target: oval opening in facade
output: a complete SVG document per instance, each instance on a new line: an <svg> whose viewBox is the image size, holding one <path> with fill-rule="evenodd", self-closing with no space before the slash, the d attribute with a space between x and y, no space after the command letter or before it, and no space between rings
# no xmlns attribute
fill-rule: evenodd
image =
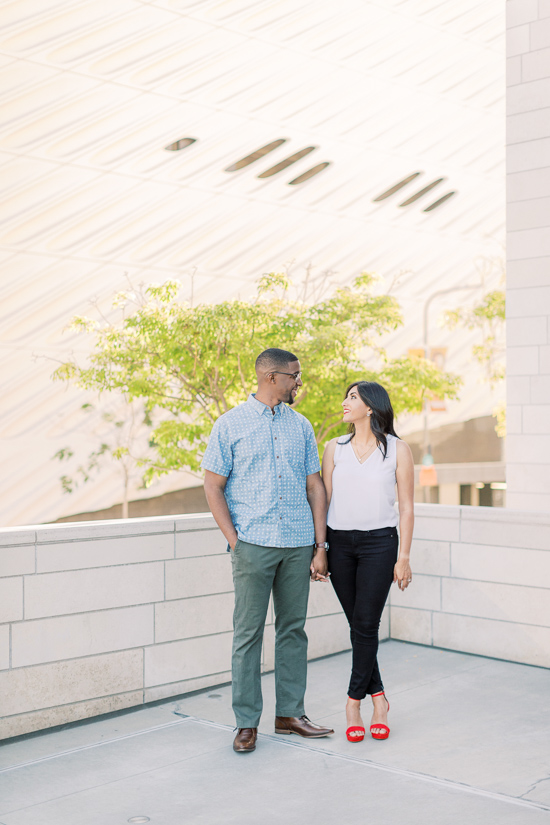
<svg viewBox="0 0 550 825"><path fill-rule="evenodd" d="M430 212L437 208L457 193L456 191L451 191L429 206L422 211L426 212Z"/></svg>
<svg viewBox="0 0 550 825"><path fill-rule="evenodd" d="M316 147L312 146L303 149L293 155L290 156L274 166L259 175L258 178L268 178L278 173L315 150Z"/></svg>
<svg viewBox="0 0 550 825"><path fill-rule="evenodd" d="M179 151L186 148L196 142L197 139L191 138L183 138L165 147L165 151Z"/></svg>
<svg viewBox="0 0 550 825"><path fill-rule="evenodd" d="M409 198L400 204L399 203L399 207L404 207L409 205L413 203L430 191L444 180L444 178L439 178L417 192Z"/></svg>
<svg viewBox="0 0 550 825"><path fill-rule="evenodd" d="M288 185L297 185L302 183L310 179L321 172L330 165L330 162L323 162L305 172L296 178L290 181Z"/></svg>
<svg viewBox="0 0 550 825"><path fill-rule="evenodd" d="M286 142L286 139L278 139L264 146L231 165L224 170L227 172L232 172L237 171L251 164L260 159Z"/></svg>
<svg viewBox="0 0 550 825"><path fill-rule="evenodd" d="M389 197L394 194L416 178L423 173L417 172L410 175L404 179L397 183L389 189L384 192L380 195L373 199L373 202L379 202Z"/></svg>

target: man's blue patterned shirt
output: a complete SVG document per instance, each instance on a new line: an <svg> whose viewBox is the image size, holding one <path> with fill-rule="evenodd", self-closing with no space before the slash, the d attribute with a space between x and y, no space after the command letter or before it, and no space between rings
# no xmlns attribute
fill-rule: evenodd
<svg viewBox="0 0 550 825"><path fill-rule="evenodd" d="M312 426L306 418L281 402L271 411L270 407L260 402L251 394L246 402L222 415L215 423L202 463L202 468L226 477L225 496L233 523L241 540L262 546L275 547L300 547L315 543L312 513L306 495L306 477L320 470L318 451Z"/></svg>

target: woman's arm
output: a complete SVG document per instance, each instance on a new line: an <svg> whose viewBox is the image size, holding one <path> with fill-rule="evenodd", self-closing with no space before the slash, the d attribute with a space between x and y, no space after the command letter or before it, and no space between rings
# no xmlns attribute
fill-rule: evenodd
<svg viewBox="0 0 550 825"><path fill-rule="evenodd" d="M326 525L326 514L328 510L332 488L331 481L334 464L333 460L335 445L332 440L326 446L323 457L322 470L324 486L323 490L326 492L325 507L325 527ZM311 565L311 577L313 581L328 581L327 573L328 565L327 553L325 549L316 548Z"/></svg>
<svg viewBox="0 0 550 825"><path fill-rule="evenodd" d="M326 542L326 513L327 513L325 488L318 472L307 476L306 481L306 489L308 501L312 512L314 523L316 544ZM311 581L329 581L326 577L327 571L327 556L326 549L315 546L310 567Z"/></svg>
<svg viewBox="0 0 550 825"><path fill-rule="evenodd" d="M334 468L334 457L336 444L338 439L334 438L328 443L323 454L322 467L322 477L325 487L327 499L327 509L330 504L332 493L332 475Z"/></svg>
<svg viewBox="0 0 550 825"><path fill-rule="evenodd" d="M398 582L399 589L405 590L412 576L409 560L413 533L414 519L414 463L410 447L400 439L397 443L397 460L396 473L399 508L400 542L398 559L394 569L394 582Z"/></svg>

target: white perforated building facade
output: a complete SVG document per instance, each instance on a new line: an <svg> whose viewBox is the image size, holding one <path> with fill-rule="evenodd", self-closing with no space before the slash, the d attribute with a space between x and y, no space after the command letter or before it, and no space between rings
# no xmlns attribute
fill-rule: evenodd
<svg viewBox="0 0 550 825"><path fill-rule="evenodd" d="M18 0L0 5L0 173L4 195L0 213L2 390L0 438L2 454L1 525L48 521L73 512L103 508L120 500L120 482L114 470L68 497L62 495L54 452L68 444L83 455L92 448L90 421L81 415L82 395L50 381L56 362L73 353L85 357L85 343L62 330L75 312L88 312L92 298L105 310L114 291L126 283L179 277L197 302L248 295L257 276L290 264L297 278L308 264L346 283L362 270L378 271L402 303L406 324L386 342L392 355L420 345L422 307L432 291L468 283L498 283L503 252L504 200L503 190L504 8L499 0L344 0L336 5L325 0L118 0ZM494 401L471 362L471 335L438 329L436 307L431 316L433 342L450 349L447 367L467 375L462 397L437 423L490 413ZM197 482L192 477L165 478L152 492L156 494ZM272 151L236 171L226 171L243 158L275 142ZM437 308L476 297L474 292L459 293ZM404 180L409 181L382 200L375 199Z"/></svg>

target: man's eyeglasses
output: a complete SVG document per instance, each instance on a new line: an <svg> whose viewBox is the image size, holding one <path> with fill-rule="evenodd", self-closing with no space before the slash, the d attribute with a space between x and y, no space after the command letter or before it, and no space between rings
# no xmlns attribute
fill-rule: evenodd
<svg viewBox="0 0 550 825"><path fill-rule="evenodd" d="M269 371L271 372L266 374L282 374L287 375L293 377L296 381L301 379L302 375L302 372L290 373L279 371Z"/></svg>

